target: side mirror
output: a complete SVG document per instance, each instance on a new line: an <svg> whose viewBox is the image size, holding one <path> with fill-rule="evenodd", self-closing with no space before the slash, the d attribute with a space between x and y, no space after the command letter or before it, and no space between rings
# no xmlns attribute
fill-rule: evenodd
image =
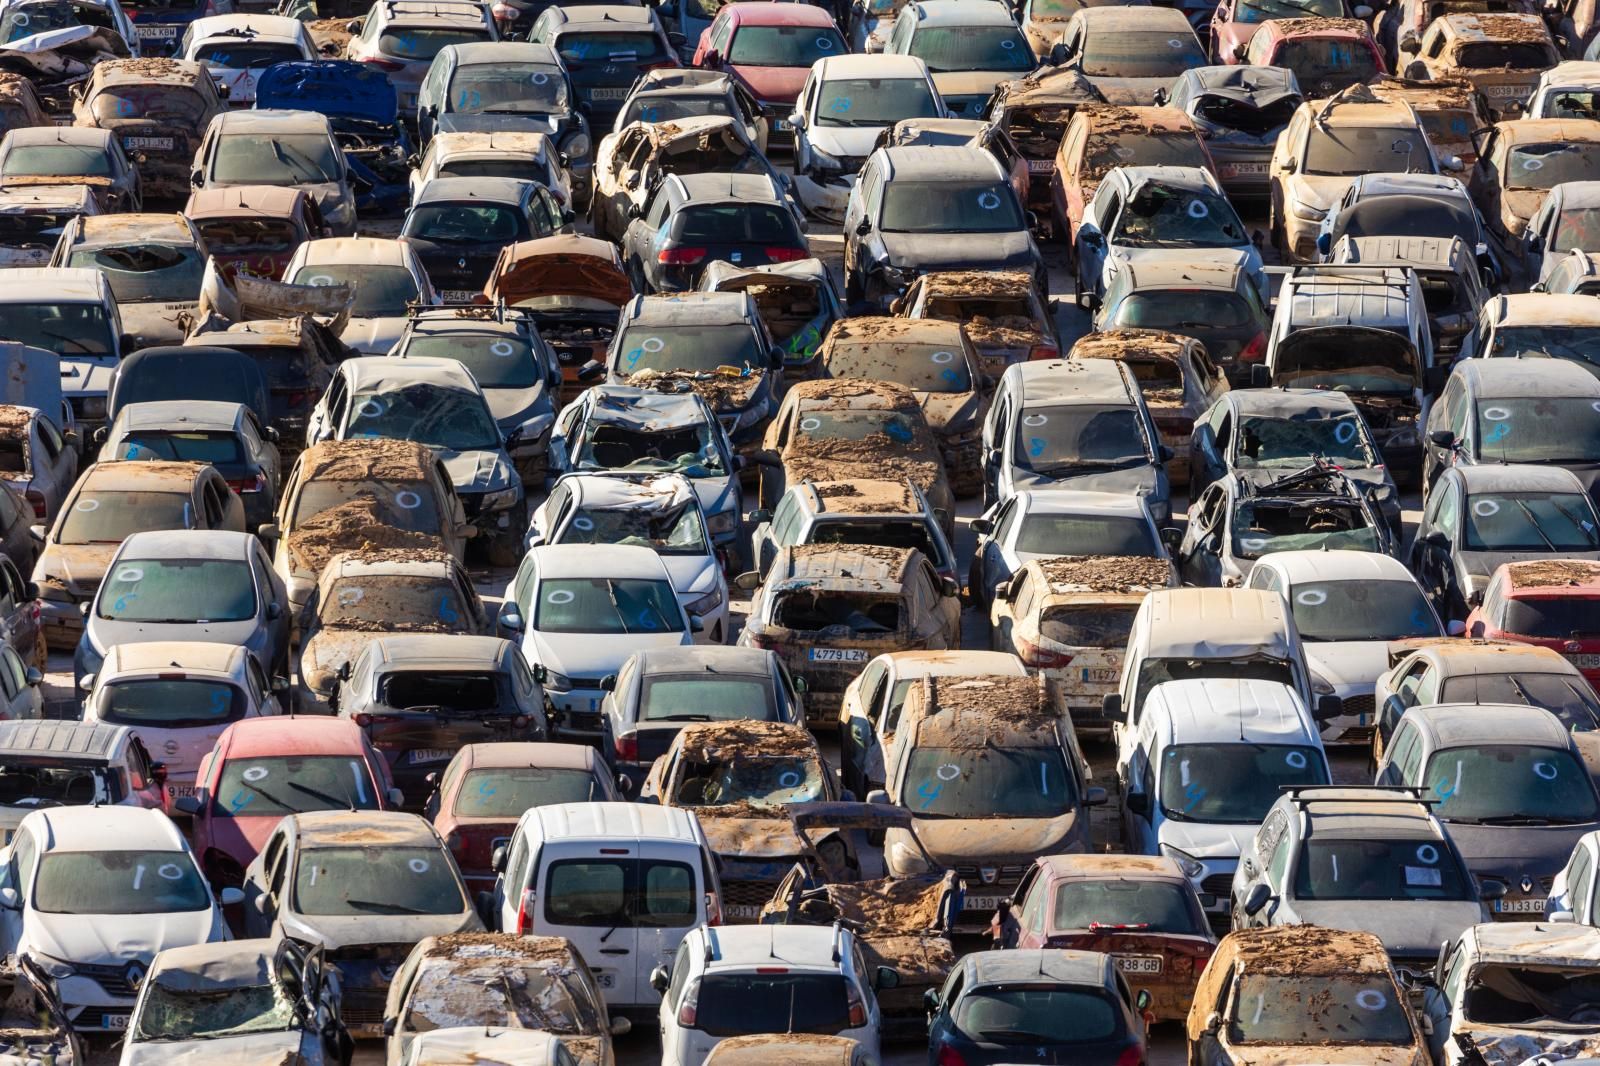
<svg viewBox="0 0 1600 1066"><path fill-rule="evenodd" d="M958 581L954 578L947 575L941 578L941 590L944 596L949 597L959 597L961 594L961 587Z"/></svg>
<svg viewBox="0 0 1600 1066"><path fill-rule="evenodd" d="M1466 169L1464 160L1458 155L1452 154L1441 161L1441 168L1447 172L1456 173L1462 172Z"/></svg>
<svg viewBox="0 0 1600 1066"><path fill-rule="evenodd" d="M521 632L524 627L524 622L517 604L513 601L503 604L497 616L497 623L502 629L512 632Z"/></svg>
<svg viewBox="0 0 1600 1066"><path fill-rule="evenodd" d="M615 690L617 678L614 674L603 676L600 682L599 686L602 691L611 692Z"/></svg>
<svg viewBox="0 0 1600 1066"><path fill-rule="evenodd" d="M1159 530L1159 537L1163 545L1170 554L1176 554L1182 543L1182 530L1175 527L1166 527Z"/></svg>
<svg viewBox="0 0 1600 1066"><path fill-rule="evenodd" d="M1326 230L1318 234L1315 240L1315 245L1319 255L1326 256L1330 254L1332 245L1332 234Z"/></svg>
<svg viewBox="0 0 1600 1066"><path fill-rule="evenodd" d="M25 676L25 683L30 687L38 687L42 682L44 678L40 670L36 666L31 666L26 669Z"/></svg>
<svg viewBox="0 0 1600 1066"><path fill-rule="evenodd" d="M179 812L193 816L198 816L202 812L201 804L196 796L185 796L175 799L173 806Z"/></svg>
<svg viewBox="0 0 1600 1066"><path fill-rule="evenodd" d="M1164 463L1172 461L1175 456L1175 452L1167 445L1161 444L1157 446L1157 457L1159 462Z"/></svg>
<svg viewBox="0 0 1600 1066"><path fill-rule="evenodd" d="M1336 695L1322 695L1317 699L1313 717L1316 722L1321 724L1343 715L1343 703L1341 698Z"/></svg>
<svg viewBox="0 0 1600 1066"><path fill-rule="evenodd" d="M630 204L627 209L626 214L629 220L636 220L644 217L644 211L641 205L635 204ZM636 184L636 179L629 179L632 183Z"/></svg>
<svg viewBox="0 0 1600 1066"><path fill-rule="evenodd" d="M506 868L507 862L508 850L506 845L499 845L493 849L491 860L491 867L494 872L498 874L503 874Z"/></svg>
<svg viewBox="0 0 1600 1066"><path fill-rule="evenodd" d="M245 895L242 889L233 886L223 887L218 896L218 902L223 907L229 907L236 906L244 902Z"/></svg>
<svg viewBox="0 0 1600 1066"><path fill-rule="evenodd" d="M1294 173L1298 167L1297 158L1291 157L1282 161L1281 168L1285 173Z"/></svg>
<svg viewBox="0 0 1600 1066"><path fill-rule="evenodd" d="M788 116L788 122L793 129L797 130L804 129L806 122L805 117L802 113L795 111Z"/></svg>
<svg viewBox="0 0 1600 1066"><path fill-rule="evenodd" d="M658 966L651 970L649 978L650 986L660 994L665 994L670 984L670 977L665 967Z"/></svg>
<svg viewBox="0 0 1600 1066"><path fill-rule="evenodd" d="M897 988L900 983L900 975L894 968L886 966L878 966L874 974L873 985L876 990L885 990Z"/></svg>
<svg viewBox="0 0 1600 1066"><path fill-rule="evenodd" d="M96 676L94 673L88 673L81 678L78 684L79 690L85 693L89 693L93 691L93 687Z"/></svg>
<svg viewBox="0 0 1600 1066"><path fill-rule="evenodd" d="M272 602L267 605L266 616L268 620L276 620L282 617L283 613L282 605L277 602Z"/></svg>
<svg viewBox="0 0 1600 1066"><path fill-rule="evenodd" d="M856 226L854 231L857 236L866 236L871 232L872 224L869 219L862 219Z"/></svg>
<svg viewBox="0 0 1600 1066"><path fill-rule="evenodd" d="M1497 880L1479 880L1479 892L1480 898L1486 901L1491 901L1503 898L1506 894L1507 887L1504 882Z"/></svg>
<svg viewBox="0 0 1600 1066"><path fill-rule="evenodd" d="M282 694L290 691L290 682L287 677L279 675L272 678L269 683L269 690L275 694Z"/></svg>
<svg viewBox="0 0 1600 1066"><path fill-rule="evenodd" d="M631 777L625 774L618 774L615 779L615 784L619 792L624 795L630 794L633 791L634 787Z"/></svg>
<svg viewBox="0 0 1600 1066"><path fill-rule="evenodd" d="M756 571L747 571L739 574L734 580L735 587L745 591L753 591L761 585L761 574Z"/></svg>
<svg viewBox="0 0 1600 1066"><path fill-rule="evenodd" d="M977 518L971 521L969 525L973 532L980 535L990 535L993 531L993 524L987 519L981 518Z"/></svg>
<svg viewBox="0 0 1600 1066"><path fill-rule="evenodd" d="M47 533L46 527L40 523L29 527L29 536L36 542L41 544L45 541Z"/></svg>
<svg viewBox="0 0 1600 1066"><path fill-rule="evenodd" d="M251 902L252 907L256 910L258 914L265 916L269 909L270 904L268 898L265 894L259 894Z"/></svg>
<svg viewBox="0 0 1600 1066"><path fill-rule="evenodd" d="M1221 1030L1222 1018L1220 1012L1213 1011L1209 1013L1206 1019L1204 1032L1214 1034Z"/></svg>
<svg viewBox="0 0 1600 1066"><path fill-rule="evenodd" d="M689 614L689 627L691 633L701 633L705 631L706 625L704 617L697 614Z"/></svg>
<svg viewBox="0 0 1600 1066"><path fill-rule="evenodd" d="M630 1033L632 1028L631 1022L626 1016L619 1016L610 1019L609 1031L611 1035L617 1037L624 1036Z"/></svg>
<svg viewBox="0 0 1600 1066"><path fill-rule="evenodd" d="M383 1037L392 1037L395 1033L397 1026L397 1020L393 1018L386 1018L383 1023L382 1028Z"/></svg>
<svg viewBox="0 0 1600 1066"><path fill-rule="evenodd" d="M1436 365L1425 368L1424 373L1424 387L1430 393L1435 395L1442 391L1447 381L1449 368L1442 366Z"/></svg>
<svg viewBox="0 0 1600 1066"><path fill-rule="evenodd" d="M1135 1002L1136 1008L1142 1012L1148 1010L1152 1001L1151 993L1146 989L1140 989L1136 995Z"/></svg>
<svg viewBox="0 0 1600 1066"><path fill-rule="evenodd" d="M782 459L777 451L770 449L760 449L750 453L746 457L748 461L756 465L770 467L782 467Z"/></svg>
<svg viewBox="0 0 1600 1066"><path fill-rule="evenodd" d="M1150 794L1146 792L1129 792L1125 798L1125 804L1128 811L1139 816L1147 817L1151 810L1151 801Z"/></svg>
<svg viewBox="0 0 1600 1066"><path fill-rule="evenodd" d="M1423 538L1423 543L1428 546L1437 549L1447 551L1450 549L1450 543L1448 535L1442 531L1435 530Z"/></svg>
<svg viewBox="0 0 1600 1066"><path fill-rule="evenodd" d="M1092 786L1085 791L1082 802L1085 807L1094 807L1103 806L1109 802L1109 795L1105 788L1097 786Z"/></svg>
<svg viewBox="0 0 1600 1066"><path fill-rule="evenodd" d="M0 907L10 910L20 910L20 895L15 888L8 886L0 889Z"/></svg>
<svg viewBox="0 0 1600 1066"><path fill-rule="evenodd" d="M1079 239L1086 245L1096 248L1104 248L1104 236L1097 229L1080 228Z"/></svg>
<svg viewBox="0 0 1600 1066"><path fill-rule="evenodd" d="M168 770L164 762L154 762L150 764L151 778L156 784L164 786L168 779Z"/></svg>
<svg viewBox="0 0 1600 1066"><path fill-rule="evenodd" d="M1442 429L1433 431L1429 433L1429 441L1436 446L1443 448L1453 448L1456 443L1455 435L1449 429Z"/></svg>
<svg viewBox="0 0 1600 1066"><path fill-rule="evenodd" d="M1270 887L1264 883L1257 883L1250 891L1243 905L1243 909L1246 914L1252 917L1261 911L1272 898Z"/></svg>
<svg viewBox="0 0 1600 1066"><path fill-rule="evenodd" d="M866 801L868 804L883 805L892 805L889 797L886 791L882 789L873 789L867 793Z"/></svg>
<svg viewBox="0 0 1600 1066"><path fill-rule="evenodd" d="M940 1004L940 998L938 990L934 988L929 988L925 990L923 997L923 1004L925 1009L930 1012L938 1011Z"/></svg>
<svg viewBox="0 0 1600 1066"><path fill-rule="evenodd" d="M1164 88L1157 88L1154 92L1152 96L1153 103L1157 106L1165 106L1170 98L1170 94L1168 90Z"/></svg>
<svg viewBox="0 0 1600 1066"><path fill-rule="evenodd" d="M1481 606L1483 599L1483 593L1481 589L1475 589L1467 596L1467 603L1469 607L1475 608Z"/></svg>
<svg viewBox="0 0 1600 1066"><path fill-rule="evenodd" d="M760 508L753 511L749 514L749 521L753 524L758 524L770 522L772 518L772 510L765 508Z"/></svg>
<svg viewBox="0 0 1600 1066"><path fill-rule="evenodd" d="M1102 695L1102 717L1111 722L1126 723L1127 717L1123 704L1121 695L1118 691Z"/></svg>
<svg viewBox="0 0 1600 1066"><path fill-rule="evenodd" d="M263 523L257 527L257 536L262 540L268 542L274 542L280 538L281 534L281 528L275 523Z"/></svg>
<svg viewBox="0 0 1600 1066"><path fill-rule="evenodd" d="M1420 51L1420 41L1413 35L1409 34L1398 43L1398 50L1401 54L1408 55L1417 55Z"/></svg>
<svg viewBox="0 0 1600 1066"><path fill-rule="evenodd" d="M204 173L200 170L193 170L190 175L190 182L192 187L197 188L201 188L204 183Z"/></svg>
<svg viewBox="0 0 1600 1066"><path fill-rule="evenodd" d="M348 680L352 674L352 667L350 661L346 659L338 668L336 672L336 677L342 681Z"/></svg>
<svg viewBox="0 0 1600 1066"><path fill-rule="evenodd" d="M1459 619L1451 619L1445 628L1448 636L1456 637L1464 635L1466 631L1466 626L1464 621Z"/></svg>
<svg viewBox="0 0 1600 1066"><path fill-rule="evenodd" d="M385 797L391 808L397 809L403 806L404 802L404 794L402 790L397 787L390 787L387 791Z"/></svg>

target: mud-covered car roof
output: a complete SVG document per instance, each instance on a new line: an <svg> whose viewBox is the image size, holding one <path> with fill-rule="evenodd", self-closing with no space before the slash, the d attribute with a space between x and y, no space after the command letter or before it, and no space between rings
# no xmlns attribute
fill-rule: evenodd
<svg viewBox="0 0 1600 1066"><path fill-rule="evenodd" d="M652 95L679 91L701 93L707 90L726 90L733 85L733 76L725 72L691 67L659 67L643 72L631 88L629 95L648 93Z"/></svg>
<svg viewBox="0 0 1600 1066"><path fill-rule="evenodd" d="M1041 107L1074 107L1104 103L1104 98L1078 67L1054 67L1046 66L1024 77L1000 83L995 90L1002 106L1007 109Z"/></svg>
<svg viewBox="0 0 1600 1066"><path fill-rule="evenodd" d="M1274 35L1285 39L1324 38L1347 39L1371 38L1371 32L1365 23L1357 18L1307 17L1269 20L1260 24L1261 31L1269 30Z"/></svg>
<svg viewBox="0 0 1600 1066"><path fill-rule="evenodd" d="M430 449L416 442L375 438L343 441L323 441L313 445L302 453L299 460L302 481L316 479L362 481L374 479L401 481L425 479L430 476L436 461Z"/></svg>
<svg viewBox="0 0 1600 1066"><path fill-rule="evenodd" d="M762 1034L728 1038L718 1042L706 1062L721 1066L770 1066L776 1060L788 1066L849 1066L859 1042L846 1037L817 1034ZM800 6L764 4L761 6Z"/></svg>
<svg viewBox="0 0 1600 1066"><path fill-rule="evenodd" d="M1165 856L1086 853L1044 856L1038 860L1055 880L1101 880L1152 881L1187 884L1188 880L1173 858Z"/></svg>
<svg viewBox="0 0 1600 1066"><path fill-rule="evenodd" d="M1169 559L1150 556L1053 556L1028 560L1026 567L1037 570L1044 579L1051 593L1057 595L1076 593L1142 593L1156 589L1172 587L1175 583L1172 564Z"/></svg>
<svg viewBox="0 0 1600 1066"><path fill-rule="evenodd" d="M1111 956L1098 952L1064 949L1018 949L1005 951L980 951L967 955L962 961L970 976L969 985L1004 984L1008 985L1053 984L1102 985L1110 983Z"/></svg>
<svg viewBox="0 0 1600 1066"><path fill-rule="evenodd" d="M1585 396L1600 397L1600 381L1582 363L1563 359L1543 359L1489 358L1460 360L1453 371L1463 377L1471 386L1475 394L1491 397L1519 397Z"/></svg>
<svg viewBox="0 0 1600 1066"><path fill-rule="evenodd" d="M1283 388L1230 390L1222 401L1229 404L1242 415L1258 415L1289 418L1335 418L1344 416L1357 411L1354 403L1347 394L1330 390Z"/></svg>
<svg viewBox="0 0 1600 1066"><path fill-rule="evenodd" d="M78 488L84 490L106 491L126 486L131 483L138 484L141 490L148 491L164 487L170 490L188 490L209 464L193 462L101 460L92 465L80 476Z"/></svg>
<svg viewBox="0 0 1600 1066"><path fill-rule="evenodd" d="M232 432L238 419L238 412L245 405L231 402L204 400L162 400L129 403L119 411L116 421L129 430L208 430Z"/></svg>
<svg viewBox="0 0 1600 1066"><path fill-rule="evenodd" d="M541 156L550 152L552 142L549 134L535 130L496 130L492 131L452 131L436 133L429 143L435 158L451 158L474 153L511 153Z"/></svg>
<svg viewBox="0 0 1600 1066"><path fill-rule="evenodd" d="M1246 971L1272 973L1294 976L1320 976L1354 973L1389 974L1390 962L1379 938L1372 933L1331 929L1307 924L1246 929L1230 933L1219 947L1217 955L1231 954Z"/></svg>
<svg viewBox="0 0 1600 1066"><path fill-rule="evenodd" d="M436 202L454 202L474 200L505 204L520 204L539 183L530 180L493 176L474 176L470 177L436 177L428 180L417 193L413 201L413 207Z"/></svg>
<svg viewBox="0 0 1600 1066"><path fill-rule="evenodd" d="M0 213L6 214L27 212L33 210L66 210L84 214L86 218L95 217L99 201L96 193L88 185L55 185L0 189Z"/></svg>
<svg viewBox="0 0 1600 1066"><path fill-rule="evenodd" d="M94 88L98 90L111 86L137 84L163 84L171 86L190 86L211 74L201 63L165 57L144 57L135 59L115 59L96 64L93 76Z"/></svg>
<svg viewBox="0 0 1600 1066"><path fill-rule="evenodd" d="M1125 328L1107 330L1084 335L1076 341L1066 357L1068 361L1100 359L1130 362L1148 361L1172 363L1181 366L1181 358L1184 353L1200 344L1196 339L1156 329Z"/></svg>
<svg viewBox="0 0 1600 1066"><path fill-rule="evenodd" d="M888 346L905 342L924 344L959 345L964 334L963 326L959 323L938 319L914 319L885 316L853 316L840 319L833 323L823 345L826 351L845 341L861 347Z"/></svg>
<svg viewBox="0 0 1600 1066"><path fill-rule="evenodd" d="M1000 175L999 166L993 154L985 149L960 146L912 146L885 147L883 163L888 167L884 180L896 180L930 182L964 182L996 178Z"/></svg>
<svg viewBox="0 0 1600 1066"><path fill-rule="evenodd" d="M928 675L914 681L905 696L901 726L918 746L962 748L1014 745L1021 743L1057 744L1062 712L1051 680L1043 677L1003 675L942 676Z"/></svg>
<svg viewBox="0 0 1600 1066"><path fill-rule="evenodd" d="M1600 301L1592 296L1576 294L1518 293L1496 296L1486 305L1485 312L1497 327L1529 325L1600 326ZM1600 130L1600 121L1595 126Z"/></svg>
<svg viewBox="0 0 1600 1066"><path fill-rule="evenodd" d="M782 192L767 173L725 173L707 172L702 173L670 175L670 179L679 182L690 200L700 202L722 200L781 203Z"/></svg>
<svg viewBox="0 0 1600 1066"><path fill-rule="evenodd" d="M329 585L343 579L373 575L395 575L412 577L451 576L457 565L449 553L438 549L416 548L412 549L364 549L342 552L332 557L324 567L319 583Z"/></svg>
<svg viewBox="0 0 1600 1066"><path fill-rule="evenodd" d="M1391 668L1409 656L1419 652L1436 664L1446 678L1479 675L1490 676L1512 671L1526 671L1577 676L1576 668L1558 652L1542 646L1507 640L1489 640L1455 637L1425 637L1388 642L1386 651Z"/></svg>
<svg viewBox="0 0 1600 1066"><path fill-rule="evenodd" d="M768 574L774 588L874 589L890 591L898 588L915 558L921 558L921 553L915 549L851 544L811 544L789 546L782 549Z"/></svg>
<svg viewBox="0 0 1600 1066"><path fill-rule="evenodd" d="M679 293L639 296L623 311L622 325L633 327L656 325L712 325L749 323L755 320L750 297L744 292L718 292L691 291Z"/></svg>
<svg viewBox="0 0 1600 1066"><path fill-rule="evenodd" d="M1522 922L1492 922L1469 927L1463 935L1479 963L1522 965L1562 966L1577 968L1600 968L1600 928L1573 924L1533 924Z"/></svg>
<svg viewBox="0 0 1600 1066"><path fill-rule="evenodd" d="M1548 41L1549 37L1542 17L1537 14L1517 12L1449 12L1439 16L1438 21L1454 38L1469 42L1500 41L1509 40L1532 43Z"/></svg>
<svg viewBox="0 0 1600 1066"><path fill-rule="evenodd" d="M1201 289L1234 291L1239 287L1241 278L1248 269L1248 252L1210 249L1205 260L1185 261L1177 259L1143 259L1121 263L1126 278L1125 291L1133 291L1166 288Z"/></svg>
<svg viewBox="0 0 1600 1066"><path fill-rule="evenodd" d="M438 847L439 841L430 824L418 816L397 811L364 810L360 811L339 810L291 814L298 831L301 848L368 846L405 847Z"/></svg>
<svg viewBox="0 0 1600 1066"><path fill-rule="evenodd" d="M805 481L795 487L797 491L810 490L816 512L820 514L845 515L923 515L924 510L910 484L903 481L872 479L857 479L848 481Z"/></svg>
<svg viewBox="0 0 1600 1066"><path fill-rule="evenodd" d="M893 382L852 379L821 379L796 383L788 392L793 395L800 410L837 409L908 411L921 408L914 393L903 385Z"/></svg>
<svg viewBox="0 0 1600 1066"><path fill-rule="evenodd" d="M158 952L148 968L147 981L169 990L189 993L212 994L230 989L264 987L276 983L276 962L283 938L230 940L168 948Z"/></svg>
<svg viewBox="0 0 1600 1066"><path fill-rule="evenodd" d="M821 759L820 749L810 732L803 726L790 723L748 719L688 723L677 735L675 742L680 752L685 752L702 761L730 759L736 757L753 758L811 756Z"/></svg>
<svg viewBox="0 0 1600 1066"><path fill-rule="evenodd" d="M219 217L258 217L285 218L294 216L307 196L304 190L290 187L239 185L195 190L191 195L183 213L191 220Z"/></svg>
<svg viewBox="0 0 1600 1066"><path fill-rule="evenodd" d="M1587 597L1600 590L1600 563L1584 560L1545 560L1539 559L1501 564L1506 573L1507 595L1513 595L1517 592L1535 590L1544 595L1572 594Z"/></svg>
<svg viewBox="0 0 1600 1066"><path fill-rule="evenodd" d="M1058 360L1037 360L1013 365L1006 373L1017 375L1021 386L1024 406L1057 402L1130 404L1139 393L1126 366L1117 361L1099 360L1080 361Z"/></svg>
<svg viewBox="0 0 1600 1066"><path fill-rule="evenodd" d="M74 248L103 244L126 244L171 243L193 245L197 243L195 232L189 219L178 213L139 212L87 216L81 220Z"/></svg>
<svg viewBox="0 0 1600 1066"><path fill-rule="evenodd" d="M486 667L498 665L506 656L511 647L509 642L498 637L460 634L385 633L373 637L374 669L385 671L396 668L415 669L424 666L451 668L463 666Z"/></svg>
<svg viewBox="0 0 1600 1066"><path fill-rule="evenodd" d="M1512 742L1544 745L1557 748L1567 748L1570 736L1566 727L1554 714L1540 707L1523 704L1475 704L1441 703L1410 707L1404 713L1434 736L1438 747L1445 748L1479 745L1494 745Z"/></svg>
<svg viewBox="0 0 1600 1066"><path fill-rule="evenodd" d="M1512 145L1542 142L1590 142L1600 141L1600 121L1587 119L1555 118L1506 120L1495 124L1495 128L1506 142Z"/></svg>
<svg viewBox="0 0 1600 1066"><path fill-rule="evenodd" d="M461 42L446 46L454 52L460 66L487 64L509 64L524 65L541 64L561 68L561 62L554 50L548 44L506 39L492 41L485 40Z"/></svg>
<svg viewBox="0 0 1600 1066"><path fill-rule="evenodd" d="M510 768L575 769L579 770L604 769L604 765L595 748L587 745L547 742L521 742L501 741L463 745L457 756L462 766L474 768Z"/></svg>

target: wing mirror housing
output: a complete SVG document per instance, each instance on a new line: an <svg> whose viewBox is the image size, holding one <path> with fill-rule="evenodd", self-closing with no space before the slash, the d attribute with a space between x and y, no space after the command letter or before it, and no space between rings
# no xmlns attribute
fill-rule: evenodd
<svg viewBox="0 0 1600 1066"><path fill-rule="evenodd" d="M173 806L178 812L197 817L201 812L201 804L196 796L185 796L175 799Z"/></svg>
<svg viewBox="0 0 1600 1066"><path fill-rule="evenodd" d="M1122 697L1120 692L1113 692L1102 695L1102 717L1111 722L1126 723L1127 715L1123 705Z"/></svg>
<svg viewBox="0 0 1600 1066"><path fill-rule="evenodd" d="M493 849L491 860L491 867L494 872L498 874L504 873L507 863L508 850L506 845L500 845Z"/></svg>
<svg viewBox="0 0 1600 1066"><path fill-rule="evenodd" d="M1343 700L1336 695L1322 695L1317 698L1313 718L1319 725L1343 715Z"/></svg>
<svg viewBox="0 0 1600 1066"><path fill-rule="evenodd" d="M223 888L218 895L218 902L223 907L229 907L236 906L244 902L245 895L241 888L231 886Z"/></svg>
<svg viewBox="0 0 1600 1066"><path fill-rule="evenodd" d="M650 973L649 979L651 987L659 993L664 994L668 989L670 982L670 978L665 966L656 966Z"/></svg>
<svg viewBox="0 0 1600 1066"><path fill-rule="evenodd" d="M1272 898L1270 887L1264 883L1257 883L1250 891L1243 905L1244 912L1250 916L1254 916L1264 908Z"/></svg>

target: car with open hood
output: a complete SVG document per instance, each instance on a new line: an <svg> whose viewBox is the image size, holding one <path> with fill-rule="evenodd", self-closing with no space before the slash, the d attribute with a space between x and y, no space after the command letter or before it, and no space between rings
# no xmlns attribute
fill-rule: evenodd
<svg viewBox="0 0 1600 1066"><path fill-rule="evenodd" d="M253 110L219 113L210 123L195 154L190 184L197 191L267 185L301 190L316 203L321 222L311 238L322 237L321 226L325 225L338 237L355 233L356 205L350 166L334 135L332 123L325 115L303 110ZM281 218L288 214L285 204L272 214ZM240 197L239 206L253 202L255 197Z"/></svg>
<svg viewBox="0 0 1600 1066"><path fill-rule="evenodd" d="M748 292L755 300L757 311L776 345L783 350L785 379L791 381L817 377L821 369L816 356L831 327L846 316L832 274L821 259L811 258L746 267L718 259L708 264L701 275L700 290L707 292Z"/></svg>
<svg viewBox="0 0 1600 1066"><path fill-rule="evenodd" d="M50 266L95 269L106 274L125 331L131 335L134 349L181 344L194 317L209 251L194 224L179 213L123 213L73 218L63 227Z"/></svg>
<svg viewBox="0 0 1600 1066"><path fill-rule="evenodd" d="M440 302L417 250L405 240L364 237L334 237L311 240L297 247L283 273L288 283L318 287L355 286L355 297L339 335L342 342L363 355L383 355L392 348L404 329L411 304L426 306ZM308 443L313 442L312 427L308 427Z"/></svg>
<svg viewBox="0 0 1600 1066"><path fill-rule="evenodd" d="M987 147L1009 172L1026 208L1034 214L1034 230L1042 237L1059 237L1058 221L1052 207L1052 184L1059 148L1069 124L1080 107L1102 104L1104 99L1077 67L1044 67L1023 77L998 84L985 116L988 125L981 135Z"/></svg>
<svg viewBox="0 0 1600 1066"><path fill-rule="evenodd" d="M309 32L300 20L284 16L259 13L211 14L192 21L185 30L177 50L182 59L200 64L208 70L220 89L226 86L228 105L234 108L249 107L257 101L257 80L273 65L286 62L315 62L321 57Z"/></svg>
<svg viewBox="0 0 1600 1066"><path fill-rule="evenodd" d="M1440 15L1418 37L1402 36L1397 47L1401 57L1409 57L1403 72L1407 78L1422 81L1460 79L1484 96L1494 119L1513 117L1523 112L1542 72L1560 63L1560 54L1540 13L1508 12L1451 12Z"/></svg>
<svg viewBox="0 0 1600 1066"><path fill-rule="evenodd" d="M0 137L0 189L38 188L42 186L87 185L93 189L106 212L141 210L143 199L141 176L118 138L110 130L72 126L14 128Z"/></svg>
<svg viewBox="0 0 1600 1066"><path fill-rule="evenodd" d="M1468 187L1490 232L1516 267L1526 252L1525 232L1552 188L1562 183L1592 179L1600 162L1600 121L1578 118L1513 119L1496 123L1486 131L1473 134L1479 155L1468 178Z"/></svg>
<svg viewBox="0 0 1600 1066"><path fill-rule="evenodd" d="M188 195L190 162L211 119L228 108L208 70L196 62L148 58L116 60L98 64L75 98L73 125L112 130L139 174L145 195L166 200L182 199Z"/></svg>
<svg viewBox="0 0 1600 1066"><path fill-rule="evenodd" d="M773 133L790 133L787 119L815 61L850 51L831 13L818 5L724 4L695 44L692 66L725 72L752 96L767 127L763 142Z"/></svg>
<svg viewBox="0 0 1600 1066"><path fill-rule="evenodd" d="M728 73L691 67L655 67L642 72L630 90L610 130L599 140L595 153L595 164L600 167L613 150L618 135L637 122L660 123L704 115L730 115L740 118L749 138L765 152L779 145L771 140L775 123L764 116L760 106L744 84ZM791 106L781 109L786 115Z"/></svg>
<svg viewBox="0 0 1600 1066"><path fill-rule="evenodd" d="M1108 103L1121 106L1140 106L1154 103L1157 90L1165 90L1186 70L1207 65L1206 53L1186 15L1176 8L1104 6L1083 8L1073 13L1050 55L1053 62L1078 68Z"/></svg>
<svg viewBox="0 0 1600 1066"><path fill-rule="evenodd" d="M1304 98L1292 72L1282 67L1231 64L1186 69L1157 99L1160 104L1185 113L1206 138L1206 147L1213 158L1218 182L1231 199L1240 200L1265 198L1268 193L1267 171L1277 139ZM1240 0L1234 11L1240 12L1254 6L1277 8L1283 0ZM1231 21L1230 26L1250 25Z"/></svg>

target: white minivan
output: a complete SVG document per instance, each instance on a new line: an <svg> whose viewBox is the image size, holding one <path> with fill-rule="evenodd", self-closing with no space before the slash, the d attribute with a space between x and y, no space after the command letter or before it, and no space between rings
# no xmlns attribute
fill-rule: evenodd
<svg viewBox="0 0 1600 1066"><path fill-rule="evenodd" d="M721 891L712 850L694 812L681 809L623 802L574 802L533 807L523 814L508 844L496 848L492 863L497 874L491 909L496 929L518 935L565 936L588 963L612 1013L637 1021L652 1020L658 1010L660 995L650 984L653 969L670 964L683 938L693 926L721 921Z"/></svg>

